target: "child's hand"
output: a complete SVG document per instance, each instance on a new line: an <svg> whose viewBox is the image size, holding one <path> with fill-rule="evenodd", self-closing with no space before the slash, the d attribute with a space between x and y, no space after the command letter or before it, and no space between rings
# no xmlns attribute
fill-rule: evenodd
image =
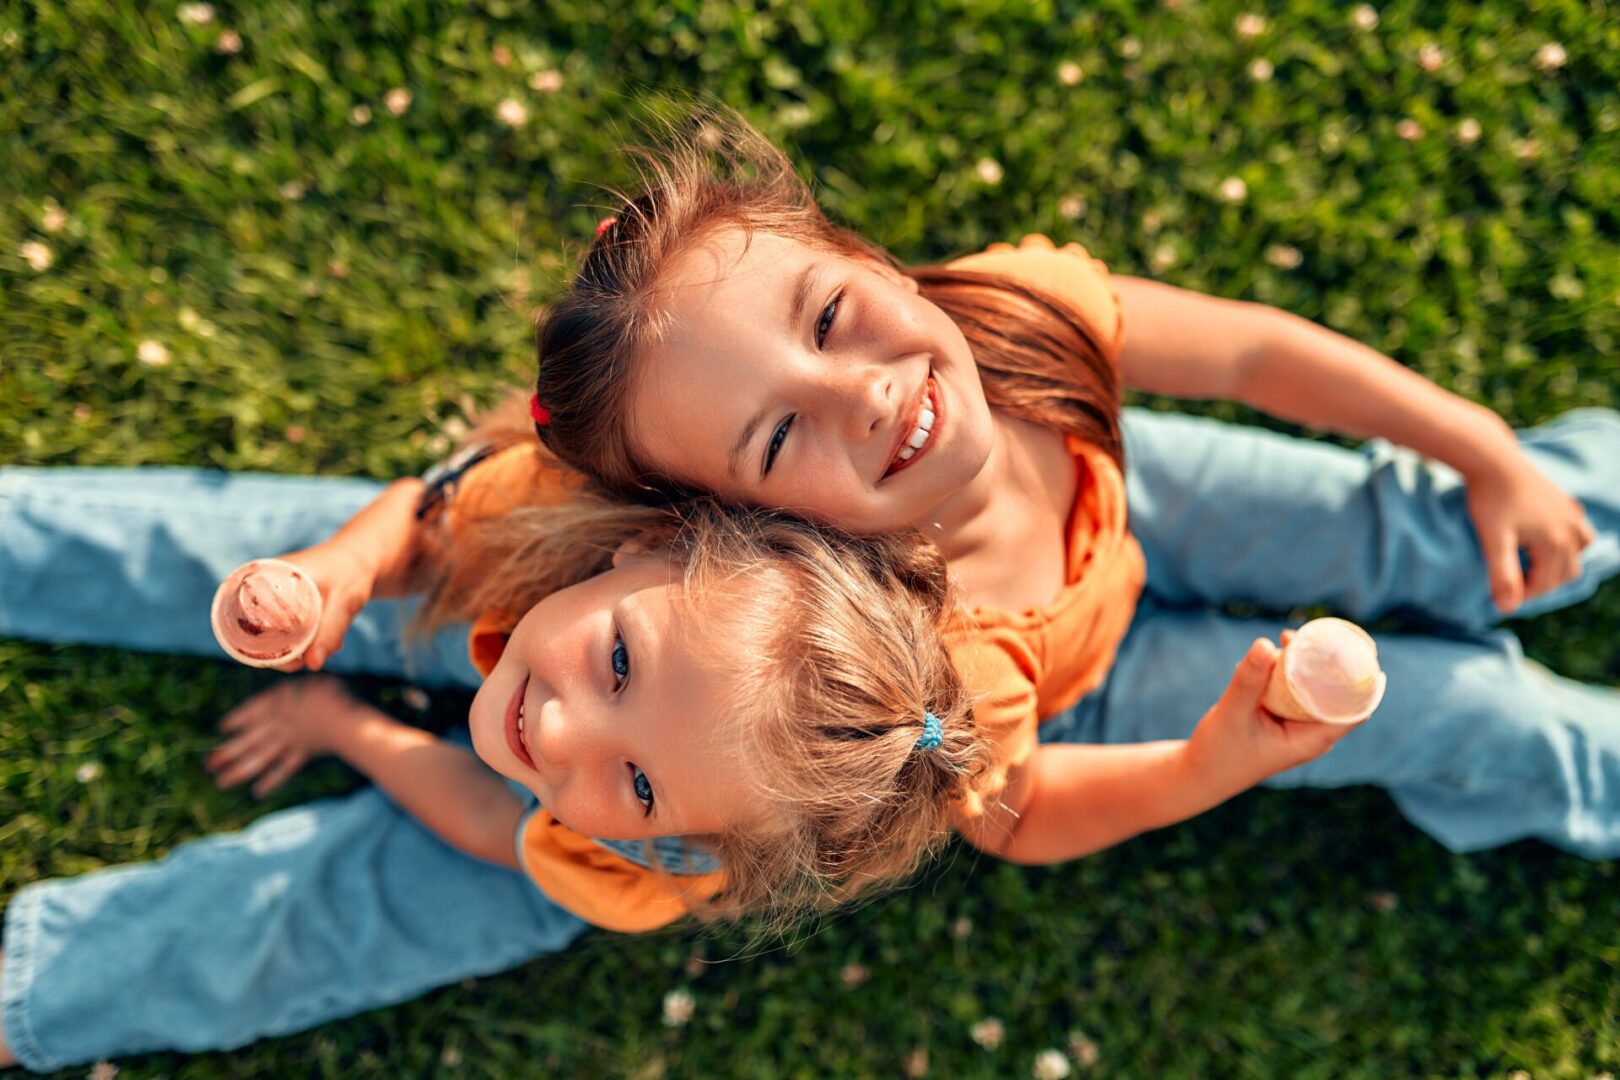
<svg viewBox="0 0 1620 1080"><path fill-rule="evenodd" d="M367 708L348 695L336 677L317 677L285 681L248 699L220 721L222 740L205 762L220 788L231 788L257 776L251 792L261 798L278 788L312 758L327 753L340 726L358 720Z"/></svg>
<svg viewBox="0 0 1620 1080"><path fill-rule="evenodd" d="M349 546L337 541L330 541L310 548L278 557L299 567L315 582L323 598L321 623L309 648L298 658L276 667L279 671L320 670L329 657L341 649L344 638L353 620L370 600L377 578L375 567Z"/></svg>
<svg viewBox="0 0 1620 1080"><path fill-rule="evenodd" d="M1283 720L1266 711L1260 704L1280 652L1270 640L1257 639L1240 662L1222 698L1203 717L1187 742L1186 755L1193 776L1218 788L1223 798L1248 788L1277 773L1320 757L1358 724L1335 724ZM1293 634L1289 630L1282 635L1285 646Z"/></svg>
<svg viewBox="0 0 1620 1080"><path fill-rule="evenodd" d="M1467 495L1470 514L1478 534L1487 569L1493 601L1503 614L1510 614L1526 600L1549 591L1577 577L1580 571L1580 554L1596 535L1579 502L1553 483L1517 449L1510 458L1496 463L1496 467L1467 476ZM1522 572L1519 555L1521 547L1529 553L1528 580Z"/></svg>

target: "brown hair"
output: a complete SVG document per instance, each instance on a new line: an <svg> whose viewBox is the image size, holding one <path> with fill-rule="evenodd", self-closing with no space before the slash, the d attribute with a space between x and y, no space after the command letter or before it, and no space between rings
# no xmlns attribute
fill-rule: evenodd
<svg viewBox="0 0 1620 1080"><path fill-rule="evenodd" d="M704 499L667 511L584 494L558 507L521 509L470 528L466 544L459 536L422 618L432 624L494 610L520 615L546 596L608 569L615 549L631 539L667 551L690 618L682 631L698 635L735 677L727 731L747 764L741 777L769 812L733 831L705 838L726 872L726 889L698 914L705 917L759 916L773 929L904 877L950 836L952 810L988 767L990 750L974 728L971 705L938 631L953 610L946 566L935 547L913 533L858 538L778 513L732 508ZM944 741L931 751L917 748L926 709L941 720Z"/></svg>
<svg viewBox="0 0 1620 1080"><path fill-rule="evenodd" d="M655 503L694 495L676 478L658 473L634 454L626 419L639 353L668 319L656 301L660 276L675 257L719 230L731 227L780 235L829 252L875 260L915 279L921 295L939 306L960 328L972 349L989 404L1029 421L1078 435L1123 461L1117 373L1096 329L1065 301L1004 276L936 267L908 268L865 238L830 222L787 157L740 116L720 106L697 106L655 127L648 145L628 150L639 165L643 191L624 200L615 220L594 241L566 295L543 314L536 327L539 367L536 389L552 418L538 433L552 454L620 496Z"/></svg>

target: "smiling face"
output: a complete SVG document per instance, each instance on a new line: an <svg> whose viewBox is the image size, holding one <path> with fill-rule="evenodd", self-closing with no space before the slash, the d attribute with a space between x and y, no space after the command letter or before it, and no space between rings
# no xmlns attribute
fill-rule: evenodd
<svg viewBox="0 0 1620 1080"><path fill-rule="evenodd" d="M475 751L492 768L530 789L560 822L583 835L604 839L645 839L659 836L715 834L747 821L753 809L746 784L715 783L716 777L747 775L725 721L733 688L724 663L687 624L693 615L662 556L635 555L615 560L615 568L544 599L522 619L471 706L470 724Z"/></svg>
<svg viewBox="0 0 1620 1080"><path fill-rule="evenodd" d="M672 314L665 332L644 350L629 407L630 441L643 463L674 479L747 504L787 509L861 533L889 532L918 523L980 473L989 455L994 430L976 366L964 335L939 307L920 296L912 280L872 261L831 254L780 236L729 229L680 256L660 279L660 297Z"/></svg>

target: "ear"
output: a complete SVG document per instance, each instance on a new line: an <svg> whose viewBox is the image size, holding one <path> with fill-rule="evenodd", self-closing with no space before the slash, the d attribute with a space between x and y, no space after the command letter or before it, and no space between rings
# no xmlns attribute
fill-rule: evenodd
<svg viewBox="0 0 1620 1080"><path fill-rule="evenodd" d="M667 552L675 535L675 528L671 525L641 531L623 542L614 551L611 562L612 568L617 569L636 559L662 555Z"/></svg>

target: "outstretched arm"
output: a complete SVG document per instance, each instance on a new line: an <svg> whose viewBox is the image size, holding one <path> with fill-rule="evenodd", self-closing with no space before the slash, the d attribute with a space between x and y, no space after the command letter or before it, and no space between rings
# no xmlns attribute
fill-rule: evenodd
<svg viewBox="0 0 1620 1080"><path fill-rule="evenodd" d="M232 786L258 776L253 793L263 795L279 786L311 758L327 753L339 757L385 791L391 799L447 843L471 855L499 865L517 868L513 839L525 807L503 780L480 762L470 751L400 722L349 696L337 679L322 676L285 682L249 700L222 720L221 728L228 736L207 760L221 786Z"/></svg>
<svg viewBox="0 0 1620 1080"><path fill-rule="evenodd" d="M1150 392L1188 398L1231 398L1281 418L1356 437L1379 436L1454 467L1467 481L1471 515L1478 531L1497 607L1505 612L1579 574L1579 553L1593 536L1579 503L1546 478L1523 454L1510 427L1493 412L1445 390L1375 350L1304 319L1264 305L1220 299L1142 279L1118 276L1114 282L1124 310L1127 331L1120 362L1125 385ZM1522 547L1532 556L1529 580L1525 581L1517 555Z"/></svg>

